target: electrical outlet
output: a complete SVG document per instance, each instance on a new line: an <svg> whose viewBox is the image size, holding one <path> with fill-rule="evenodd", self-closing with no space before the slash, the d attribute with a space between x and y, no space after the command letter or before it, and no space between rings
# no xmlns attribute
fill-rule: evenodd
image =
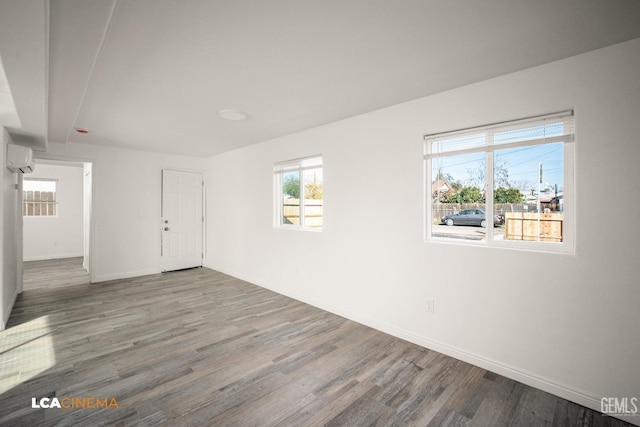
<svg viewBox="0 0 640 427"><path fill-rule="evenodd" d="M430 299L426 301L426 311L433 314L435 311L435 301L432 299Z"/></svg>

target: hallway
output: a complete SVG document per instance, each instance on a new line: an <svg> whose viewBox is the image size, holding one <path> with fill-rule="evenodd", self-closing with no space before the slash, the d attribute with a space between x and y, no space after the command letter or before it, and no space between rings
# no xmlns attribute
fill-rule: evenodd
<svg viewBox="0 0 640 427"><path fill-rule="evenodd" d="M45 288L50 289L74 285L89 284L90 282L89 274L83 269L82 264L83 260L81 256L73 258L69 258L46 260L24 262L23 289L25 291L34 289Z"/></svg>

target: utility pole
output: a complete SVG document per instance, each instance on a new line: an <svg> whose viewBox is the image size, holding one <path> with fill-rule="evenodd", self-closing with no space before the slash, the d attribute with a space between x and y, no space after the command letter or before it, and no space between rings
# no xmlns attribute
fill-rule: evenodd
<svg viewBox="0 0 640 427"><path fill-rule="evenodd" d="M538 187L537 210L538 214L537 219L537 241L541 240L540 239L541 221L541 196L542 172L542 164L540 161L539 166L539 174Z"/></svg>

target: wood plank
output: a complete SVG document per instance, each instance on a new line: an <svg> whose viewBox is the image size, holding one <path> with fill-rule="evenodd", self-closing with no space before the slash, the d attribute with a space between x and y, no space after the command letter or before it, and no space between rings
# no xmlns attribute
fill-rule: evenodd
<svg viewBox="0 0 640 427"><path fill-rule="evenodd" d="M0 333L0 425L262 425L266 426L317 425L558 425L626 425L619 421L511 380L226 275L204 268L127 279L92 285L63 277L71 261L60 259L58 272L53 261L33 265L33 281L43 285L23 292L17 300L6 331ZM82 408L49 410L31 407L31 397L116 397L120 408Z"/></svg>

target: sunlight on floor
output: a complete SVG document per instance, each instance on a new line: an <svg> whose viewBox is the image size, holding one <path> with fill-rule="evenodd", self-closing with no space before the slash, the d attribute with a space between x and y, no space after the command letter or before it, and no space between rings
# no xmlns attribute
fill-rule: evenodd
<svg viewBox="0 0 640 427"><path fill-rule="evenodd" d="M23 324L16 326L0 332L0 395L5 392L23 383L54 366L56 362L54 345L52 336L54 331L50 326L48 316L43 316Z"/></svg>

